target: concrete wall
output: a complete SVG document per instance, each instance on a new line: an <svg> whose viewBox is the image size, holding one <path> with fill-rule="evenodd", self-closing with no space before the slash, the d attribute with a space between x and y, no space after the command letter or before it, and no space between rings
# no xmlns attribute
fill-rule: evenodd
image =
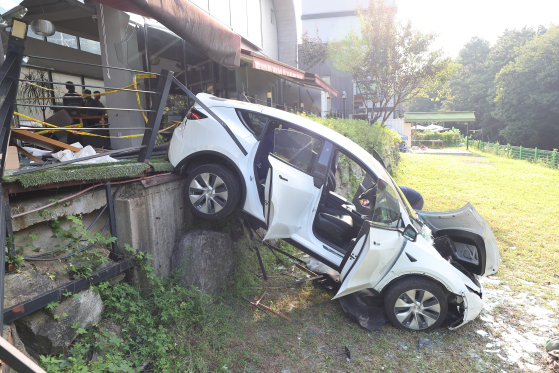
<svg viewBox="0 0 559 373"><path fill-rule="evenodd" d="M296 15L297 13L293 0L274 0L273 3L278 27L277 31L278 53L278 61L297 67L297 42L300 31L299 23Z"/></svg>
<svg viewBox="0 0 559 373"><path fill-rule="evenodd" d="M171 256L177 240L186 231L186 227L191 223L192 218L187 206L183 202L184 179L146 188L140 183L125 184L115 202L116 225L119 247L123 247L125 243L131 245L134 249L151 254L154 258L153 265L160 275L170 274L172 268Z"/></svg>

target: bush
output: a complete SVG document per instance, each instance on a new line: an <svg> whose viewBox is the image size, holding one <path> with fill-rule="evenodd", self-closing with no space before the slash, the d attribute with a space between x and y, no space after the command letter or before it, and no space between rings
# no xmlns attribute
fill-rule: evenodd
<svg viewBox="0 0 559 373"><path fill-rule="evenodd" d="M323 125L337 132L350 139L372 154L372 150L376 150L383 158L391 158L391 165L396 163L398 155L398 144L402 141L399 135L394 131L387 128L379 123L369 124L366 120L330 118L322 118L312 114L298 114Z"/></svg>
<svg viewBox="0 0 559 373"><path fill-rule="evenodd" d="M415 134L414 136L414 140L443 140L446 146L454 146L459 143L463 142L461 134L459 130L453 127L451 130L444 132L440 132L432 131L428 130L423 133Z"/></svg>

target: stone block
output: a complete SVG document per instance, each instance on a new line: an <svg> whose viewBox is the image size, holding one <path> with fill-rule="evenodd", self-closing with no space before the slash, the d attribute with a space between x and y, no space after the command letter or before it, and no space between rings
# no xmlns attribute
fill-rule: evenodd
<svg viewBox="0 0 559 373"><path fill-rule="evenodd" d="M229 234L212 231L202 230L193 230L183 235L174 250L171 261L173 269L178 268L182 271L181 280L184 285L197 287L204 292L214 292L224 285L228 276L234 271L234 247Z"/></svg>
<svg viewBox="0 0 559 373"><path fill-rule="evenodd" d="M31 355L44 355L61 354L74 340L78 335L77 329L71 327L74 323L79 322L81 328L86 329L99 323L103 309L103 303L99 295L91 289L87 289L78 293L79 297L72 296L68 297L61 301L59 306L55 307L52 311L44 309L37 311L15 321L16 328L19 335ZM57 320L53 319L55 314L62 316ZM64 312L67 316L63 317Z"/></svg>

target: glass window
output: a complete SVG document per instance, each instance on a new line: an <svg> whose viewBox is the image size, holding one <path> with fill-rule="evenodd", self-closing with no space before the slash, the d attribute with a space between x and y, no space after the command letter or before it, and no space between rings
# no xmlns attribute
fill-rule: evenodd
<svg viewBox="0 0 559 373"><path fill-rule="evenodd" d="M82 38L79 39L80 45L80 49L86 52L87 52L99 55L101 54L100 42L88 39Z"/></svg>
<svg viewBox="0 0 559 373"><path fill-rule="evenodd" d="M30 26L28 26L27 36L33 38L41 40L44 40L44 37L36 34L33 32Z"/></svg>
<svg viewBox="0 0 559 373"><path fill-rule="evenodd" d="M304 172L311 173L314 166L317 162L322 146L321 141L308 135L293 129L284 129L276 128L274 131L274 149L273 154L277 157L289 163Z"/></svg>
<svg viewBox="0 0 559 373"><path fill-rule="evenodd" d="M378 179L377 189L377 193L374 210L373 211L373 222L388 226L392 226L392 223L396 222L400 219L401 215L400 205L397 193L390 185L381 179Z"/></svg>
<svg viewBox="0 0 559 373"><path fill-rule="evenodd" d="M240 111L242 118L244 123L248 128L255 136L258 140L260 138L263 131L264 130L269 119L268 117L257 113L245 111Z"/></svg>
<svg viewBox="0 0 559 373"><path fill-rule="evenodd" d="M72 48L76 48L77 50L77 39L75 36L59 32L55 32L54 35L50 36L47 37L47 41L53 43Z"/></svg>

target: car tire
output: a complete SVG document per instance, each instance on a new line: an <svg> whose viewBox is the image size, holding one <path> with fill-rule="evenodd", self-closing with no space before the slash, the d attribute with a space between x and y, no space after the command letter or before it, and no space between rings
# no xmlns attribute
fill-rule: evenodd
<svg viewBox="0 0 559 373"><path fill-rule="evenodd" d="M228 167L218 164L201 165L189 173L186 179L184 193L186 203L194 215L205 220L218 220L224 218L235 210L239 203L241 195L241 189L239 181L236 175Z"/></svg>
<svg viewBox="0 0 559 373"><path fill-rule="evenodd" d="M391 323L396 327L411 331L430 331L440 326L446 318L448 307L447 298L440 285L436 282L427 278L418 276L410 276L397 281L390 286L384 296L385 311Z"/></svg>

